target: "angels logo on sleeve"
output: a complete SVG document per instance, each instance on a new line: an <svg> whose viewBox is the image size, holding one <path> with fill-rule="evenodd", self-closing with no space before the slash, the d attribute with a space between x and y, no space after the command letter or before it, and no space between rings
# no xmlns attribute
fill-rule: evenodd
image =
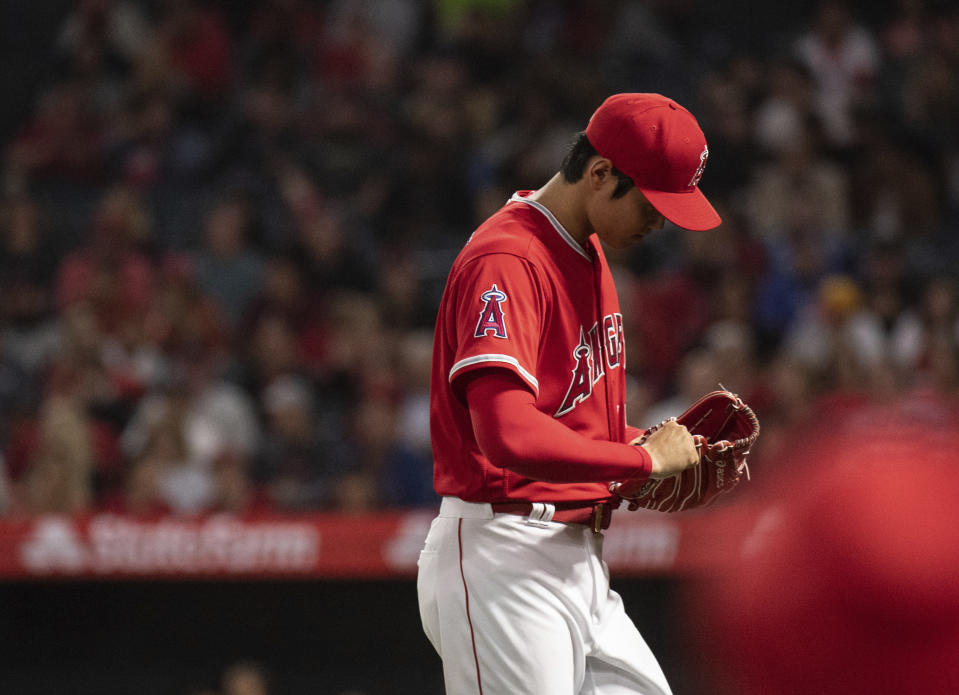
<svg viewBox="0 0 959 695"><path fill-rule="evenodd" d="M494 283L491 288L480 295L480 299L484 302L474 333L474 337L479 338L485 337L492 332L493 337L506 339L507 335L503 310L501 304L507 300L507 295Z"/></svg>

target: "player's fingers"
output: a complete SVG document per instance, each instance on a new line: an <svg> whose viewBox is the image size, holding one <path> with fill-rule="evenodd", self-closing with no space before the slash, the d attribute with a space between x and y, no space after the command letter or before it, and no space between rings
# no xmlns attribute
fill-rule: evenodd
<svg viewBox="0 0 959 695"><path fill-rule="evenodd" d="M662 427L658 432L663 432L665 437L678 441L687 440L692 446L692 436L684 425L678 423L674 418L665 422Z"/></svg>
<svg viewBox="0 0 959 695"><path fill-rule="evenodd" d="M701 457L700 448L699 449L697 438L687 432L689 444L689 454L692 460L692 465L699 465L701 461Z"/></svg>

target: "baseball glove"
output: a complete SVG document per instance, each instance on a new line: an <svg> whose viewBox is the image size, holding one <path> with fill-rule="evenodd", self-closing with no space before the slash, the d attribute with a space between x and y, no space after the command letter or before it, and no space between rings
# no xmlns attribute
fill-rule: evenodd
<svg viewBox="0 0 959 695"><path fill-rule="evenodd" d="M756 415L737 395L725 390L717 390L706 394L675 419L691 433L700 456L700 462L677 475L660 480L642 479L614 482L609 485L610 492L628 502L628 509L633 510L641 507L660 511L673 512L708 505L720 495L733 489L743 477L749 478L747 459L751 447L759 435L760 427ZM640 445L665 423L660 423L649 430L635 444Z"/></svg>

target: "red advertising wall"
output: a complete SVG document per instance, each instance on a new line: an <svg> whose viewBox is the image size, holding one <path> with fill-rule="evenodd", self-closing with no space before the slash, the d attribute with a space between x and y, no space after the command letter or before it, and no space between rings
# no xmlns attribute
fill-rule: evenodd
<svg viewBox="0 0 959 695"><path fill-rule="evenodd" d="M111 514L98 514L86 517L45 517L20 521L0 521L0 579L61 578L265 578L401 578L414 576L417 557L435 512L430 510L373 514L243 518L221 515L193 518L142 519ZM750 539L775 520L773 512L738 505L724 509L708 509L674 515L643 511L615 513L612 527L605 532L604 555L613 572L624 576L681 573L711 568L729 554L728 538L742 538L742 550L747 553Z"/></svg>

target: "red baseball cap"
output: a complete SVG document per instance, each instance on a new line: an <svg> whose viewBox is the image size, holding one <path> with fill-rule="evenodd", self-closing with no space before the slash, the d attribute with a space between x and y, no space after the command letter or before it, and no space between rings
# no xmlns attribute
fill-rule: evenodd
<svg viewBox="0 0 959 695"><path fill-rule="evenodd" d="M705 136L691 113L671 99L652 93L621 93L608 97L591 117L585 132L588 140L600 155L610 160L616 169L629 176L647 199L667 220L682 228L699 231L711 229L721 224L721 218L700 190L698 184L705 168L708 152Z"/></svg>

